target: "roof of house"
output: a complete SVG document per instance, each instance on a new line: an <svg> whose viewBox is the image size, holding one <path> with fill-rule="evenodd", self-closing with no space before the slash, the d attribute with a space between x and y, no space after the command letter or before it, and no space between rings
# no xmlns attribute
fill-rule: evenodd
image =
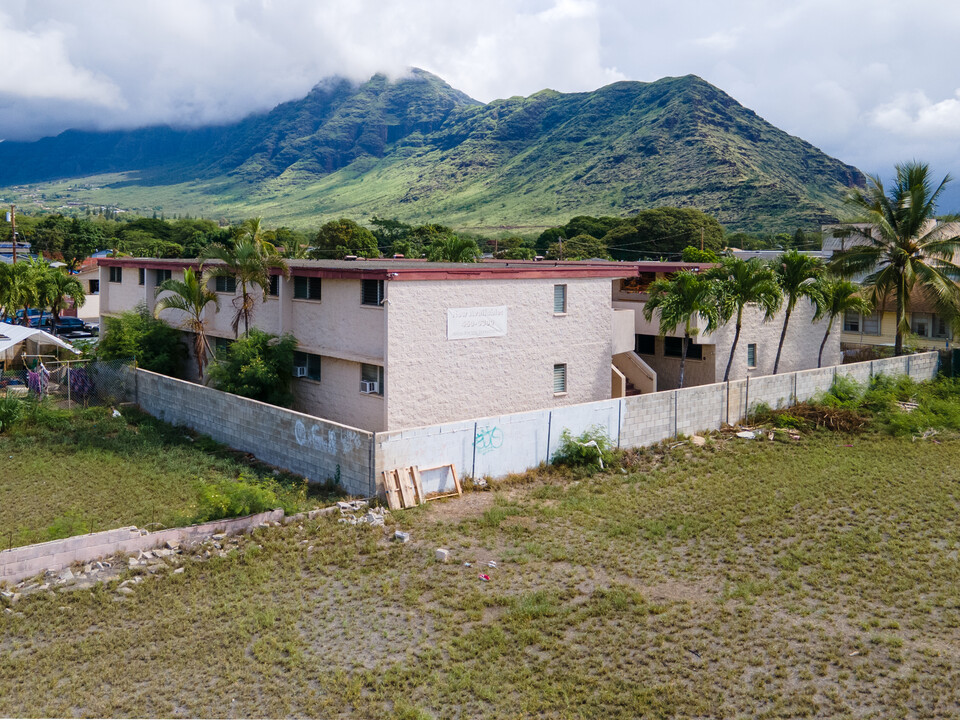
<svg viewBox="0 0 960 720"><path fill-rule="evenodd" d="M439 263L409 259L383 259L359 260L286 260L292 275L297 276L352 279L415 280L523 279L538 278L612 278L631 277L650 272L674 272L684 269L698 271L712 266L702 263L663 262L565 261L485 261L477 263ZM97 259L100 266L167 269L199 266L199 259L163 259L119 257Z"/></svg>

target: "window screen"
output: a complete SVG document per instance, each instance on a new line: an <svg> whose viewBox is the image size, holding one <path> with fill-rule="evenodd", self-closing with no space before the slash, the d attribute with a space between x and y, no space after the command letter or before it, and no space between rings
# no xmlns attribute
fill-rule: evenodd
<svg viewBox="0 0 960 720"><path fill-rule="evenodd" d="M155 271L155 283L158 287L160 285L165 281L171 279L172 275L172 271L168 269L159 269Z"/></svg>
<svg viewBox="0 0 960 720"><path fill-rule="evenodd" d="M860 317L859 312L847 310L844 314L843 330L846 332L860 332Z"/></svg>
<svg viewBox="0 0 960 720"><path fill-rule="evenodd" d="M109 281L112 283L122 283L122 268L118 267L109 267Z"/></svg>
<svg viewBox="0 0 960 720"><path fill-rule="evenodd" d="M554 285L554 314L562 314L567 312L567 285Z"/></svg>
<svg viewBox="0 0 960 720"><path fill-rule="evenodd" d="M294 279L294 299L321 300L321 278L296 276Z"/></svg>
<svg viewBox="0 0 960 720"><path fill-rule="evenodd" d="M567 368L566 364L555 364L554 366L553 389L554 393L563 393L567 392Z"/></svg>
<svg viewBox="0 0 960 720"><path fill-rule="evenodd" d="M138 268L138 285L143 286L145 285L145 268Z"/></svg>
<svg viewBox="0 0 960 720"><path fill-rule="evenodd" d="M379 306L383 304L384 294L384 280L374 280L366 279L361 281L361 304L366 305Z"/></svg>
<svg viewBox="0 0 960 720"><path fill-rule="evenodd" d="M647 334L635 334L635 352L638 354L655 355L656 349L656 336Z"/></svg>
<svg viewBox="0 0 960 720"><path fill-rule="evenodd" d="M321 381L321 356L302 352L294 352L294 367L304 367L308 370L306 377L317 381Z"/></svg>
<svg viewBox="0 0 960 720"><path fill-rule="evenodd" d="M236 293L236 280L234 277L226 276L217 276L215 279L215 288L216 292L225 293Z"/></svg>
<svg viewBox="0 0 960 720"><path fill-rule="evenodd" d="M748 344L747 349L747 365L752 368L757 366L757 344Z"/></svg>
<svg viewBox="0 0 960 720"><path fill-rule="evenodd" d="M279 275L271 275L270 278L268 294L269 296L276 297L279 295Z"/></svg>

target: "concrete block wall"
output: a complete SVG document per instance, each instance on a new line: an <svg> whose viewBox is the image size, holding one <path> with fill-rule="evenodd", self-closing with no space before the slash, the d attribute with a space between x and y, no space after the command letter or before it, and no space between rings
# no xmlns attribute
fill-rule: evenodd
<svg viewBox="0 0 960 720"><path fill-rule="evenodd" d="M86 563L124 553L135 553L160 547L169 542L186 545L205 539L216 533L236 534L256 527L263 523L277 522L283 519L284 513L282 508L246 517L215 521L192 526L142 534L138 528L131 526L0 551L0 582L13 583L44 573L49 570L57 572L76 563Z"/></svg>
<svg viewBox="0 0 960 720"><path fill-rule="evenodd" d="M878 374L894 375L907 374L920 382L934 379L938 369L937 352L767 376L558 408L378 434L375 438L377 474L386 469L416 465L423 468L453 462L461 475L498 477L513 472L521 472L548 460L559 444L564 427L576 435L588 428L599 425L620 448L649 446L674 437L719 429L724 423L735 424L745 419L760 402L776 408L808 400L830 388L836 376L847 376L864 384Z"/></svg>
<svg viewBox="0 0 960 720"><path fill-rule="evenodd" d="M183 425L236 449L252 453L260 460L302 475L314 482L323 482L335 478L339 472L340 483L348 494L368 496L373 492L373 434L362 430L140 369L131 369L131 373L135 375L130 399L151 415L175 425Z"/></svg>

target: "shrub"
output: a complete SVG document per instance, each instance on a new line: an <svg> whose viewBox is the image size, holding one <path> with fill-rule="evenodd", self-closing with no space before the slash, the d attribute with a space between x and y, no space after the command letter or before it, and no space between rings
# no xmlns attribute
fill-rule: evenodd
<svg viewBox="0 0 960 720"><path fill-rule="evenodd" d="M608 466L612 463L614 457L609 436L601 426L595 425L574 438L567 428L561 433L560 446L552 457L552 463L574 467L592 467L597 469Z"/></svg>
<svg viewBox="0 0 960 720"><path fill-rule="evenodd" d="M291 334L278 337L254 328L229 346L226 351L222 351L210 365L209 374L212 386L217 389L275 405L287 407L292 404L293 396L289 388L297 342Z"/></svg>
<svg viewBox="0 0 960 720"><path fill-rule="evenodd" d="M153 317L144 305L140 303L135 310L121 313L118 317L104 317L104 333L96 349L97 358L103 360L127 360L132 357L136 358L138 365L147 370L175 377L182 377L182 366L188 355L187 347L183 344L180 331Z"/></svg>
<svg viewBox="0 0 960 720"><path fill-rule="evenodd" d="M198 490L198 509L194 521L202 522L265 512L281 506L276 494L267 482L255 480L243 476L235 481L222 481L215 483L201 483Z"/></svg>
<svg viewBox="0 0 960 720"><path fill-rule="evenodd" d="M7 396L0 398L0 432L3 432L13 427L23 417L24 406L22 401L16 397Z"/></svg>

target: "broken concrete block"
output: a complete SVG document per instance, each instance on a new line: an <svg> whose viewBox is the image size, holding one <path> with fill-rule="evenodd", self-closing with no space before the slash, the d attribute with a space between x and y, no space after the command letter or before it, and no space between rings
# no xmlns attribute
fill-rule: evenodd
<svg viewBox="0 0 960 720"><path fill-rule="evenodd" d="M394 535L394 540L398 542L405 543L410 542L410 533L397 530Z"/></svg>
<svg viewBox="0 0 960 720"><path fill-rule="evenodd" d="M61 582L66 582L70 581L74 579L74 574L69 568L65 568L58 576L58 580Z"/></svg>
<svg viewBox="0 0 960 720"><path fill-rule="evenodd" d="M450 551L442 548L438 548L435 552L435 559L439 562L445 563L449 561L450 555Z"/></svg>
<svg viewBox="0 0 960 720"><path fill-rule="evenodd" d="M706 441L704 437L695 435L690 438L693 445L700 447L704 446Z"/></svg>

